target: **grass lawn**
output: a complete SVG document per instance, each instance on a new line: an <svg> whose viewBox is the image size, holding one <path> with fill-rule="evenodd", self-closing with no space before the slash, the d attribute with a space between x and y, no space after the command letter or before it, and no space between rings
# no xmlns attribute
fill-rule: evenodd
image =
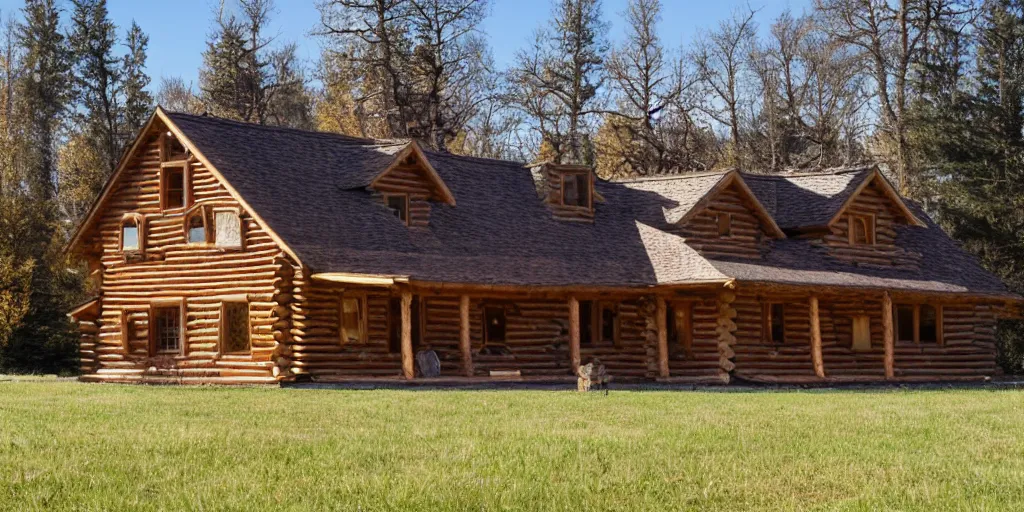
<svg viewBox="0 0 1024 512"><path fill-rule="evenodd" d="M151 510L174 509L207 510L699 510L1024 510L1024 392L1007 390L750 392L614 392L609 396L549 391L353 391L298 389L152 387L82 384L71 382L0 382L0 510Z"/></svg>

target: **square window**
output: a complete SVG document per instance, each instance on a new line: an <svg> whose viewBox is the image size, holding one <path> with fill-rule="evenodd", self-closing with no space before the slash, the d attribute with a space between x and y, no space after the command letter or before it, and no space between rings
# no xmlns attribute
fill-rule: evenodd
<svg viewBox="0 0 1024 512"><path fill-rule="evenodd" d="M236 211L217 211L214 218L215 234L215 242L218 247L229 248L238 248L242 247L241 219Z"/></svg>
<svg viewBox="0 0 1024 512"><path fill-rule="evenodd" d="M157 353L180 353L181 349L181 336L182 332L181 313L181 306L162 306L154 308L153 318L154 322L154 348Z"/></svg>
<svg viewBox="0 0 1024 512"><path fill-rule="evenodd" d="M340 316L341 318L341 343L346 344L363 343L366 341L365 334L365 312L364 308L365 302L362 297L344 296L341 300Z"/></svg>
<svg viewBox="0 0 1024 512"><path fill-rule="evenodd" d="M221 346L224 354L242 353L248 353L250 349L250 329L249 306L244 302L227 302L222 305Z"/></svg>
<svg viewBox="0 0 1024 512"><path fill-rule="evenodd" d="M408 196L404 195L387 195L385 199L387 206L392 209L397 217L404 223L408 223L408 217L409 203Z"/></svg>

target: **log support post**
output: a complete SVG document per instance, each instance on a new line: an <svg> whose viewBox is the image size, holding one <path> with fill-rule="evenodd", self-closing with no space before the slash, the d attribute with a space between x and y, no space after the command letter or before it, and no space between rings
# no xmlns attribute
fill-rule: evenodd
<svg viewBox="0 0 1024 512"><path fill-rule="evenodd" d="M402 369L404 378L409 379L413 379L415 375L414 359L412 343L412 320L411 315L412 293L406 290L402 292L401 299L401 343Z"/></svg>
<svg viewBox="0 0 1024 512"><path fill-rule="evenodd" d="M466 377L472 377L474 373L471 346L469 308L470 302L468 295L462 295L460 299L460 305L459 309L460 315L460 348L463 370Z"/></svg>
<svg viewBox="0 0 1024 512"><path fill-rule="evenodd" d="M658 364L658 374L660 378L668 378L670 374L668 351L667 307L665 299L660 296L656 298L656 313Z"/></svg>
<svg viewBox="0 0 1024 512"><path fill-rule="evenodd" d="M570 356L573 375L578 375L578 371L581 364L580 339L580 307L578 299L572 296L569 300L569 313L570 327L569 331L570 339Z"/></svg>
<svg viewBox="0 0 1024 512"><path fill-rule="evenodd" d="M812 359L815 375L820 378L824 378L825 374L822 350L822 340L820 322L819 302L818 297L812 295L810 298L810 330Z"/></svg>
<svg viewBox="0 0 1024 512"><path fill-rule="evenodd" d="M885 379L894 379L894 344L893 305L890 293L886 291L883 296L882 309L882 325L884 349L884 361Z"/></svg>
<svg viewBox="0 0 1024 512"><path fill-rule="evenodd" d="M718 341L719 361L719 376L723 383L728 384L731 379L731 374L736 366L734 361L735 353L733 347L737 341L735 334L737 327L735 320L738 312L732 306L737 294L731 289L720 292L718 299L718 312L716 332Z"/></svg>

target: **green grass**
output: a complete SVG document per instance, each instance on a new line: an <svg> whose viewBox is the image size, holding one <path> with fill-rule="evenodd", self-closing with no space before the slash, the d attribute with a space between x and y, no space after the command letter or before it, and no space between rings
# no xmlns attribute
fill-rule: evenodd
<svg viewBox="0 0 1024 512"><path fill-rule="evenodd" d="M548 391L352 391L295 389L150 387L81 384L70 382L0 382L0 510L152 510L175 509L208 510L699 510L1024 510L1024 392L987 390L834 392L614 392L609 396Z"/></svg>

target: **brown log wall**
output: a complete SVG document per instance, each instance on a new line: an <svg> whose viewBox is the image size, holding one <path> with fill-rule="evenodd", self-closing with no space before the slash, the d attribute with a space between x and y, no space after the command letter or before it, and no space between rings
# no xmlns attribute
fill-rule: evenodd
<svg viewBox="0 0 1024 512"><path fill-rule="evenodd" d="M678 231L688 244L703 255L711 257L720 256L750 258L759 259L767 248L768 236L761 224L761 220L755 215L751 205L739 192L735 184L715 195L704 210L687 221ZM718 216L720 213L731 214L731 235L719 236Z"/></svg>
<svg viewBox="0 0 1024 512"><path fill-rule="evenodd" d="M432 194L431 183L425 175L425 171L417 165L402 165L394 168L379 178L374 185L374 191L378 193L381 204L385 204L383 194L406 194L409 199L408 225L412 227L428 227L431 207L429 200Z"/></svg>
<svg viewBox="0 0 1024 512"><path fill-rule="evenodd" d="M883 267L898 267L910 270L919 268L921 254L907 250L896 245L896 234L895 227L898 222L905 223L901 214L893 205L890 198L881 191L876 183L872 183L860 192L847 209L847 214L862 215L873 215L875 219L875 245L850 245L850 215L843 215L831 226L822 241L831 256L844 262Z"/></svg>

